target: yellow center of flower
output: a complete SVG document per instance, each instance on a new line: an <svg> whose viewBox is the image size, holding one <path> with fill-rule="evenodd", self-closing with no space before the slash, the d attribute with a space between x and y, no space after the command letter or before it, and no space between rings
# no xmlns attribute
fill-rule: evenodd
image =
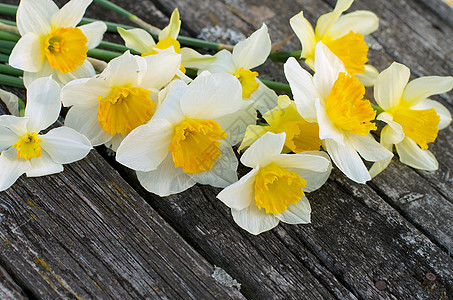
<svg viewBox="0 0 453 300"><path fill-rule="evenodd" d="M105 131L112 135L121 134L126 135L137 127L144 124L149 121L154 113L154 111L156 104L149 98L151 93L150 91L139 87L115 87L108 97L102 98L102 96L98 97L99 103L97 116L100 124Z"/></svg>
<svg viewBox="0 0 453 300"><path fill-rule="evenodd" d="M414 110L405 107L399 106L393 112L393 120L401 125L406 136L413 140L416 143L424 150L428 149L427 143L434 142L437 136L438 132L438 125L440 121L440 117L437 114L434 108L423 110Z"/></svg>
<svg viewBox="0 0 453 300"><path fill-rule="evenodd" d="M336 128L341 130L345 130L358 135L366 135L372 130L376 130L376 125L370 122L375 118L376 113L368 100L362 100L365 91L364 87L355 76L351 76L341 72L334 84L325 102L325 109L330 119Z"/></svg>
<svg viewBox="0 0 453 300"><path fill-rule="evenodd" d="M281 167L274 163L272 163L260 169L259 170L255 180L255 203L259 209L264 208L267 213L279 214L286 210L288 205L295 204L304 196L303 188L307 184L306 180L301 177L297 174Z"/></svg>
<svg viewBox="0 0 453 300"><path fill-rule="evenodd" d="M368 47L364 40L364 35L350 31L349 33L338 39L324 42L327 47L342 61L345 67L349 74L362 74L365 70L364 64L368 61L367 56L368 51Z"/></svg>
<svg viewBox="0 0 453 300"><path fill-rule="evenodd" d="M27 160L29 160L32 158L41 156L41 149L40 144L41 140L36 133L27 133L27 134L21 137L12 147L16 148L17 150L17 155L19 159L23 158Z"/></svg>
<svg viewBox="0 0 453 300"><path fill-rule="evenodd" d="M305 151L315 150L319 150L321 146L321 141L319 138L319 127L317 122L311 123L302 120L297 121L292 121L283 123L278 129L273 131L276 133L280 133L285 132L286 134L285 146L295 153L299 153Z"/></svg>
<svg viewBox="0 0 453 300"><path fill-rule="evenodd" d="M160 49L162 50L167 49L173 46L175 53L180 54L180 43L175 39L169 37L163 40L158 42L151 51L144 53L142 53L142 57L150 55L158 54L159 52L155 49ZM180 69L181 72L185 73L186 71L185 67L181 64Z"/></svg>
<svg viewBox="0 0 453 300"><path fill-rule="evenodd" d="M82 65L87 57L88 48L86 44L88 40L84 34L79 28L68 27L66 28L59 28L52 31L46 38L44 42L44 51L51 67L58 70L63 73L72 72L76 70L77 66Z"/></svg>
<svg viewBox="0 0 453 300"><path fill-rule="evenodd" d="M215 161L222 153L219 149L221 140L228 136L218 123L214 120L196 119L191 119L187 118L175 127L175 130L169 150L172 154L175 167L181 167L183 171L187 174L197 173L211 169Z"/></svg>
<svg viewBox="0 0 453 300"><path fill-rule="evenodd" d="M249 98L253 92L254 92L258 89L259 85L256 81L256 77L259 75L257 72L253 72L249 70L245 70L242 66L240 69L236 71L235 75L239 80L242 86L242 97L245 98Z"/></svg>

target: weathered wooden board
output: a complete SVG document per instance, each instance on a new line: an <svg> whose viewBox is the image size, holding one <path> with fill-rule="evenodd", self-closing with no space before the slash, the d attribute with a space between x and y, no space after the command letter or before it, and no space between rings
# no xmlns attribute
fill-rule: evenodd
<svg viewBox="0 0 453 300"><path fill-rule="evenodd" d="M38 178L21 178L8 190L0 193L0 262L17 284L22 287L28 296L58 298L76 297L87 298L170 298L194 299L215 297L241 299L242 295L236 289L222 286L211 277L214 268L196 252L154 211L144 201L94 150L82 161L66 166L64 173ZM13 293L16 286L6 285L7 281L2 280L2 293ZM21 296L18 290L15 295Z"/></svg>
<svg viewBox="0 0 453 300"><path fill-rule="evenodd" d="M121 174L175 230L211 264L203 265L206 281L212 265L219 265L241 283L244 295L251 298L301 298L314 299L327 298L350 299L446 299L453 296L453 262L449 254L452 239L451 222L453 218L451 172L453 168L451 127L441 133L432 149L440 162L440 170L436 172L420 172L400 164L393 165L368 186L355 184L336 171L323 189L309 195L313 210L312 224L300 226L281 225L271 231L255 237L241 230L233 221L227 208L215 198L219 190L199 185L181 194L163 198L145 192L138 184L132 172L110 161ZM9 205L17 209L16 226L19 233L11 236L24 249L32 249L47 265L52 272L48 272L44 264L19 256L13 274L24 267L25 275L12 277L23 288L31 289L24 278L39 278L42 271L48 280L41 279L44 285L57 285L63 296L69 294L57 279L64 278L67 285L76 279L87 285L86 294L97 295L88 279L99 280L112 295L142 296L148 283L130 275L151 270L167 270L158 263L163 255L148 252L134 237L150 241L156 224L166 224L157 216L148 219L143 211L153 211L140 201L140 209L124 209L134 192L116 176L98 169L106 166L100 155L92 154L89 158L70 167L62 174L30 181L22 180L6 194ZM370 61L382 71L395 59L409 66L416 76L431 75L450 75L452 70L452 29L448 13L438 11L428 0L378 1L366 0L355 3L352 8L373 10L381 19L381 28L373 35L378 43L370 53ZM202 29L217 25L249 35L265 20L273 41L279 41L292 33L287 20L302 9L313 24L318 16L331 10L335 0L239 1L186 1L180 0L158 1L115 1L155 26L164 27L173 8L178 6L183 22L183 31L192 35L198 35ZM174 272L166 282L170 286L182 281L175 275L193 268L180 260L185 255L170 247L172 254L164 261L173 267ZM282 64L269 62L258 70L263 77L284 81ZM121 23L127 21L94 5L90 17L106 18ZM19 209L12 201L25 194L38 208L25 204ZM451 94L435 97L451 108L453 102ZM37 200L43 193L63 197L70 205L59 199ZM301 46L296 38L283 47L294 50ZM115 274L114 279L98 278L104 270ZM117 196L111 201L92 199L92 194L101 198L112 194ZM44 217L48 219L51 229L40 226ZM427 282L425 276L432 272L438 278ZM201 295L206 291L193 288L192 295ZM167 295L181 297L177 290L167 291ZM66 275L65 266L78 266ZM141 225L124 226L135 222L138 214ZM113 249L118 249L120 260L116 261ZM61 191L55 192L50 187L56 184ZM30 216L30 212L41 221L36 223ZM70 286L78 293L85 289ZM31 295L43 295L34 291L26 291ZM72 225L83 217L80 225ZM2 265L11 262L2 258ZM53 245L54 251L48 250L48 245ZM69 214L68 221L61 219Z"/></svg>

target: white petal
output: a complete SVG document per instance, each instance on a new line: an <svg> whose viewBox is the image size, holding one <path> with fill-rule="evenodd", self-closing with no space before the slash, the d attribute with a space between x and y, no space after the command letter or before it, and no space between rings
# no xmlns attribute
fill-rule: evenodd
<svg viewBox="0 0 453 300"><path fill-rule="evenodd" d="M255 180L258 170L259 169L253 169L245 175L238 181L230 185L222 190L217 196L224 204L231 208L238 210L244 209L248 207L254 200L254 188Z"/></svg>
<svg viewBox="0 0 453 300"><path fill-rule="evenodd" d="M297 174L308 182L304 188L303 187L304 192L311 192L321 187L326 181L331 173L332 167L329 156L325 152L317 151L308 151L303 153L297 154L281 155L276 159L274 160L279 166Z"/></svg>
<svg viewBox="0 0 453 300"><path fill-rule="evenodd" d="M207 69L200 68L200 70L207 70L212 73L224 73L235 74L236 70L236 68L234 65L232 55L228 50L223 49L215 54L214 57L217 59L210 64L205 68Z"/></svg>
<svg viewBox="0 0 453 300"><path fill-rule="evenodd" d="M74 129L88 138L90 142L93 146L98 146L108 142L112 137L110 134L103 130L101 126L97 117L98 109L93 109L73 106L68 112L65 119L65 125Z"/></svg>
<svg viewBox="0 0 453 300"><path fill-rule="evenodd" d="M12 148L8 150L1 153L0 158L0 191L3 191L7 189L23 174L30 168L30 162L27 160L17 158L16 149Z"/></svg>
<svg viewBox="0 0 453 300"><path fill-rule="evenodd" d="M79 23L83 16L88 6L91 4L92 0L71 0L64 5L59 11L59 12L53 15L51 21L53 28L68 27L75 27Z"/></svg>
<svg viewBox="0 0 453 300"><path fill-rule="evenodd" d="M84 136L69 127L61 127L50 130L47 134L39 136L42 139L41 146L50 156L55 163L65 164L75 162L85 157L92 148L88 139Z"/></svg>
<svg viewBox="0 0 453 300"><path fill-rule="evenodd" d="M341 145L332 140L328 139L325 142L326 149L332 159L337 167L349 178L356 182L360 183L364 183L371 179L366 167L360 157L355 150L349 143L346 139L344 145Z"/></svg>
<svg viewBox="0 0 453 300"><path fill-rule="evenodd" d="M30 32L19 39L19 40L13 49L9 59L9 64L14 67L25 71L32 72L38 72L42 67L45 57L44 51L42 49L41 40L39 36L32 32Z"/></svg>
<svg viewBox="0 0 453 300"><path fill-rule="evenodd" d="M173 135L173 126L167 120L161 119L154 119L146 124L136 128L131 132L130 132L117 149L116 160L126 166L135 170L147 172L157 168L169 153L168 147L170 146Z"/></svg>
<svg viewBox="0 0 453 300"><path fill-rule="evenodd" d="M10 92L0 89L0 99L6 106L11 115L15 116L19 116L19 107L18 109L19 98L14 94Z"/></svg>
<svg viewBox="0 0 453 300"><path fill-rule="evenodd" d="M22 0L19 4L17 12L17 26L22 37L29 32L33 32L39 35L44 35L50 33L51 29L51 23L50 25L51 18L54 13L58 12L58 7L53 1L49 0Z"/></svg>
<svg viewBox="0 0 453 300"><path fill-rule="evenodd" d="M400 142L404 139L405 135L401 126L401 125L393 121L393 117L389 114L385 112L384 112L380 114L379 114L376 119L382 121L386 122L389 126L384 127L384 128L381 133L381 136L385 136L389 144L390 143L395 144Z"/></svg>
<svg viewBox="0 0 453 300"><path fill-rule="evenodd" d="M88 41L86 45L90 49L97 47L102 40L103 36L107 29L107 27L105 23L100 21L98 21L83 25L78 27L84 34L87 38Z"/></svg>
<svg viewBox="0 0 453 300"><path fill-rule="evenodd" d="M341 15L342 11L332 11L334 12L327 13L319 17L315 28L315 34L318 39L321 40L328 34L331 28Z"/></svg>
<svg viewBox="0 0 453 300"><path fill-rule="evenodd" d="M280 155L283 148L286 136L285 133L276 134L269 132L267 132L246 150L241 157L241 163L249 167L254 168L258 166L264 167L273 161L276 156Z"/></svg>
<svg viewBox="0 0 453 300"><path fill-rule="evenodd" d="M280 214L275 216L281 221L290 224L305 224L310 223L311 208L308 200L304 195L301 200L298 201L298 203L289 205L285 211Z"/></svg>
<svg viewBox="0 0 453 300"><path fill-rule="evenodd" d="M58 70L52 69L50 66L49 61L45 60L42 65L41 69L37 72L30 72L24 71L23 81L25 86L26 87L27 87L34 81L39 78L52 76L52 78L56 81L62 86L62 85L59 81L58 74Z"/></svg>
<svg viewBox="0 0 453 300"><path fill-rule="evenodd" d="M351 31L355 33L359 33L363 35L367 35L372 33L378 29L379 23L379 18L373 12L369 11L362 10L358 10L344 15L339 17L339 18L331 28L328 35L333 38L339 38L347 34Z"/></svg>
<svg viewBox="0 0 453 300"><path fill-rule="evenodd" d="M239 152L253 144L253 143L267 132L268 132L267 126L253 125L251 125L247 127L244 137L237 151Z"/></svg>
<svg viewBox="0 0 453 300"><path fill-rule="evenodd" d="M157 110L151 119L165 119L175 126L184 120L185 118L180 105L180 100L182 96L186 91L188 87L183 81L179 80L173 80L166 88L159 93L159 104Z"/></svg>
<svg viewBox="0 0 453 300"><path fill-rule="evenodd" d="M193 186L196 182L190 178L187 174L184 173L180 167L175 168L171 153L170 152L157 169L149 172L137 172L137 176L139 181L146 190L160 196L166 196L184 191Z"/></svg>
<svg viewBox="0 0 453 300"><path fill-rule="evenodd" d="M254 32L251 36L235 45L234 47L232 56L234 64L237 68L243 67L245 70L249 70L260 65L264 63L269 55L271 50L271 41L268 32L267 26L263 23L262 27L258 30Z"/></svg>
<svg viewBox="0 0 453 300"><path fill-rule="evenodd" d="M394 62L391 66L379 74L374 86L374 95L375 99L379 106L385 110L388 110L398 105L399 104L405 88L410 76L410 70L405 66L401 64Z"/></svg>
<svg viewBox="0 0 453 300"><path fill-rule="evenodd" d="M284 65L284 69L285 75L290 85L298 111L301 116L308 121L315 121L316 119L315 99L321 97L318 92L313 82L313 78L307 71L303 69L295 59L291 57L287 61Z"/></svg>
<svg viewBox="0 0 453 300"><path fill-rule="evenodd" d="M436 76L427 76L415 79L408 83L405 89L402 97L404 102L409 103L407 104L415 105L419 103L432 95L445 93L449 91L453 88L453 77L451 76L444 77Z"/></svg>
<svg viewBox="0 0 453 300"><path fill-rule="evenodd" d="M451 113L450 112L445 106L438 102L433 100L427 99L426 99L421 102L411 108L411 109L418 110L423 110L433 108L437 111L436 112L440 117L440 122L438 126L439 130L446 128L451 123L452 119Z"/></svg>
<svg viewBox="0 0 453 300"><path fill-rule="evenodd" d="M370 161L378 161L389 158L393 157L393 154L375 140L371 134L365 135L364 136L353 134L349 134L347 137L350 143L354 148L365 160Z"/></svg>
<svg viewBox="0 0 453 300"><path fill-rule="evenodd" d="M332 121L329 117L323 104L322 105L320 99L316 99L315 106L316 104L317 120L319 127L319 137L321 140L326 139L330 139L334 140L338 143L342 144L344 141L344 135L343 131L337 129L334 125Z"/></svg>
<svg viewBox="0 0 453 300"><path fill-rule="evenodd" d="M253 92L249 98L249 101L256 103L256 107L259 112L263 115L264 114L271 109L272 109L278 105L278 96L275 91L266 86L266 85L257 78L256 79L256 80L259 85L258 89L254 92Z"/></svg>
<svg viewBox="0 0 453 300"><path fill-rule="evenodd" d="M177 39L180 30L181 24L178 8L175 8L171 15L169 23L166 27L162 29L158 36L160 41L169 38Z"/></svg>
<svg viewBox="0 0 453 300"><path fill-rule="evenodd" d="M375 84L378 74L379 76L379 72L374 66L366 64L363 66L365 67L365 71L363 73L359 74L354 74L365 87L371 87Z"/></svg>
<svg viewBox="0 0 453 300"><path fill-rule="evenodd" d="M119 34L124 40L127 47L132 49L141 53L146 53L151 51L156 44L153 38L148 32L143 29L137 28L126 30L120 27L117 28Z"/></svg>
<svg viewBox="0 0 453 300"><path fill-rule="evenodd" d="M333 85L337 79L340 72L347 73L346 69L340 59L335 56L322 42L318 42L316 46L315 53L315 63L314 65L315 73L313 77L313 81L315 86L323 99L327 98Z"/></svg>
<svg viewBox="0 0 453 300"><path fill-rule="evenodd" d="M228 136L225 140L231 145L237 145L243 139L248 126L256 124L257 118L257 113L254 104L249 101L243 101L241 109L234 113L226 115L221 117L216 120L220 125L226 132Z"/></svg>
<svg viewBox="0 0 453 300"><path fill-rule="evenodd" d="M294 154L280 154L274 158L274 162L281 167L287 169L292 168L296 168L310 170L316 172L324 172L328 171L331 164L329 159L327 155L323 152L319 151L310 151L310 155L305 152Z"/></svg>
<svg viewBox="0 0 453 300"><path fill-rule="evenodd" d="M28 132L27 128L28 118L8 115L1 115L0 118L0 126L8 128L15 135L20 138Z"/></svg>
<svg viewBox="0 0 453 300"><path fill-rule="evenodd" d="M67 107L72 106L82 107L86 109L90 109L97 110L99 103L98 96L106 97L111 93L111 88L106 85L105 81L94 78L88 79L87 77L82 79L74 80L64 86L61 92L62 99L63 105Z"/></svg>
<svg viewBox="0 0 453 300"><path fill-rule="evenodd" d="M48 154L42 149L41 152L41 156L30 159L31 168L26 171L26 175L29 177L36 177L48 175L58 173L63 171L63 165L59 163L54 162Z"/></svg>
<svg viewBox="0 0 453 300"><path fill-rule="evenodd" d="M315 34L312 26L308 20L304 16L302 11L290 19L290 25L293 30L300 41L302 45L301 59L310 55L314 51L316 42L315 38Z"/></svg>
<svg viewBox="0 0 453 300"><path fill-rule="evenodd" d="M386 168L390 163L393 157L389 157L380 161L375 162L372 166L369 171L371 178L373 178L376 176ZM393 143L386 143L385 141L384 134L384 130L382 130L381 135L381 145L385 147L388 151L392 152L393 148ZM384 129L387 128L391 128L387 125Z"/></svg>
<svg viewBox="0 0 453 300"><path fill-rule="evenodd" d="M181 48L181 61L183 65L187 68L200 69L204 69L208 68L208 66L216 60L216 57L207 54L203 55L199 53L193 49L192 48L184 47L185 48Z"/></svg>
<svg viewBox="0 0 453 300"><path fill-rule="evenodd" d="M40 78L31 83L27 90L27 104L25 110L25 117L29 117L28 128L31 132L35 132L37 133L53 124L58 118L61 109L60 86L50 77L48 78Z"/></svg>
<svg viewBox="0 0 453 300"><path fill-rule="evenodd" d="M96 73L94 68L92 64L87 60L85 60L83 64L78 66L75 71L67 73L63 73L59 72L57 73L58 77L58 81L62 87L71 81L82 78L89 78L95 76Z"/></svg>
<svg viewBox="0 0 453 300"><path fill-rule="evenodd" d="M212 169L198 173L189 174L190 177L197 182L203 184L207 184L215 187L219 187L223 188L237 181L238 181L237 172L238 162L236 157L231 146L225 142L222 142L219 149L222 153L217 159L214 163Z"/></svg>
<svg viewBox="0 0 453 300"><path fill-rule="evenodd" d="M158 54L145 56L144 58L147 64L147 72L143 74L141 86L148 89L154 88L155 89L160 89L169 84L169 82L173 79L180 67L181 63L181 55L174 53L167 52Z"/></svg>
<svg viewBox="0 0 453 300"><path fill-rule="evenodd" d="M395 145L398 154L401 162L414 168L419 169L430 171L434 171L438 169L438 163L434 155L428 150L423 150L411 139L406 137L401 143Z"/></svg>
<svg viewBox="0 0 453 300"><path fill-rule="evenodd" d="M100 74L100 79L104 78L108 82L110 86L137 86L140 79L147 70L147 64L145 59L139 56L133 55L127 50L124 54L110 61L107 66L105 70Z"/></svg>
<svg viewBox="0 0 453 300"><path fill-rule="evenodd" d="M259 210L254 203L248 207L244 209L240 210L231 209L232 216L235 222L242 228L252 234L257 235L261 233L269 230L273 228L278 225L279 221L274 214L266 214L264 209Z"/></svg>
<svg viewBox="0 0 453 300"><path fill-rule="evenodd" d="M0 120L0 153L6 149L9 148L17 142L20 138L20 136L17 136L11 129L7 127L2 125Z"/></svg>
<svg viewBox="0 0 453 300"><path fill-rule="evenodd" d="M240 109L242 102L242 89L239 80L230 74L219 73L196 78L190 85L180 101L182 110L186 116L190 118L207 119L215 119L228 114L233 113Z"/></svg>
<svg viewBox="0 0 453 300"><path fill-rule="evenodd" d="M105 144L106 147L112 150L116 153L118 148L124 139L126 137L121 134L117 134L114 136L106 143Z"/></svg>

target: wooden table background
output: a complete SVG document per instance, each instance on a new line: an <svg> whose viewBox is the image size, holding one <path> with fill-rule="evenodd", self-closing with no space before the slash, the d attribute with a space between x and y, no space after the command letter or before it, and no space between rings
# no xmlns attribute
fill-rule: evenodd
<svg viewBox="0 0 453 300"><path fill-rule="evenodd" d="M64 173L38 178L21 177L9 190L0 193L0 298L20 299L25 298L137 298L204 299L208 298L297 299L453 299L453 263L451 255L453 248L453 126L439 132L438 140L430 148L440 162L439 170L435 172L418 171L406 166L394 159L389 168L366 185L355 184L335 169L326 184L319 190L308 195L312 208L312 223L308 225L281 225L258 236L252 236L238 227L232 219L228 208L215 198L220 189L198 185L180 194L162 198L146 192L139 185L133 173L115 163L102 148L92 152L82 161L66 166ZM357 0L350 10L366 9L374 12L380 17L380 28L372 36L369 60L381 71L396 60L410 67L413 78L431 75L453 75L453 9L441 0ZM216 26L249 35L266 22L273 42L278 42L292 34L288 19L301 10L312 23L322 14L332 10L336 0L218 0L185 0L124 1L114 0L118 4L155 26L164 27L172 10L179 7L184 35L197 36L204 29ZM285 82L282 63L268 62L257 70L261 77ZM93 3L86 16L128 24L127 20ZM221 267L241 284L240 292L235 288L222 285L211 276L215 266ZM433 97L453 112L453 93ZM299 41L294 37L283 49L296 50L300 48ZM425 279L428 272L435 275L435 281ZM16 5L20 1L0 1ZM1 114L6 113L5 107L0 105ZM23 95L23 91L7 88Z"/></svg>

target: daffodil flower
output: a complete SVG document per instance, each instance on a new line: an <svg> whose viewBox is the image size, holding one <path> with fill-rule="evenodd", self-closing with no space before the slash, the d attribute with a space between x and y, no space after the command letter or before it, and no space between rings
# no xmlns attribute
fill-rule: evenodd
<svg viewBox="0 0 453 300"><path fill-rule="evenodd" d="M289 58L284 67L286 77L289 82L297 108L301 116L308 122L317 122L319 127L319 138L323 141L323 146L339 169L351 179L362 184L371 179L370 175L360 156L369 161L379 161L390 157L394 155L384 147L375 141L369 133L377 128L372 122L375 118L376 113L371 106L370 101L362 99L365 93L365 88L356 77L348 74L343 63L320 41L316 46L314 67L316 71L313 76L303 69L294 58Z"/></svg>
<svg viewBox="0 0 453 300"><path fill-rule="evenodd" d="M54 128L44 134L39 133L54 123L58 118L61 106L59 84L49 77L37 79L29 85L27 92L27 103L24 117L5 115L0 116L0 191L7 190L24 172L29 177L43 176L63 171L63 165L82 159L87 155L92 147L88 139L71 128L65 127Z"/></svg>
<svg viewBox="0 0 453 300"><path fill-rule="evenodd" d="M269 55L271 50L271 42L267 27L264 23L261 28L253 33L251 36L235 45L232 53L227 50L222 50L215 54L216 60L204 68L200 68L200 72L203 70L207 70L212 73L228 73L233 75L240 81L242 88L242 96L244 100L249 100L251 104L256 102L258 110L263 114L277 105L277 96L274 91L270 89L257 78L258 72L250 70L264 63Z"/></svg>
<svg viewBox="0 0 453 300"><path fill-rule="evenodd" d="M255 235L271 229L278 225L279 221L291 224L302 224L310 222L311 207L304 193L313 191L322 186L329 176L331 169L331 163L325 152L313 151L297 154L281 154L285 141L285 133L276 134L268 132L248 148L241 157L241 163L253 169L238 181L223 190L216 196L230 208L233 218L240 227Z"/></svg>
<svg viewBox="0 0 453 300"><path fill-rule="evenodd" d="M295 102L290 100L288 96L284 95L278 97L278 106L270 110L262 116L266 121L268 125L248 125L243 141L238 149L239 151L253 144L256 140L267 132L280 133L285 132L286 134L285 146L283 151L286 153L291 151L295 153L299 153L304 151L319 150L321 146L321 141L319 138L319 128L317 122L308 122L303 119L297 110Z"/></svg>
<svg viewBox="0 0 453 300"><path fill-rule="evenodd" d="M158 92L172 80L180 66L180 55L175 53L165 53L144 57L131 55L128 51L121 56L110 61L104 71L100 74L90 78L76 80L66 85L62 91L63 106L71 106L65 120L65 125L75 129L86 136L94 146L105 144L115 150L125 136L137 127L146 123L151 119L156 109Z"/></svg>
<svg viewBox="0 0 453 300"><path fill-rule="evenodd" d="M177 40L180 31L181 23L178 9L174 9L169 23L159 34L158 39L158 43L156 43L151 35L146 31L142 29L136 28L128 30L118 27L118 32L124 40L127 47L139 52L144 56L152 55L162 52L162 50L172 49L176 53L181 54L181 63L180 71L185 74L185 68L190 68L197 69L206 65L214 61L215 57L208 55L203 55L191 48L181 48L180 44ZM181 73L177 74L182 78Z"/></svg>
<svg viewBox="0 0 453 300"><path fill-rule="evenodd" d="M87 59L87 51L97 46L101 41L103 35L107 28L105 24L99 21L79 27L75 27L81 20L86 9L93 0L71 0L60 9L51 0L21 0L17 12L17 27L22 36L12 51L9 62L13 67L24 70L24 83L26 87L36 78L52 76L61 86L74 79L94 76L95 72L94 68Z"/></svg>
<svg viewBox="0 0 453 300"><path fill-rule="evenodd" d="M323 15L318 19L315 31L309 22L303 15L302 11L290 19L290 24L296 35L299 39L302 45L302 49L301 56L310 67L314 69L315 55L315 46L320 40L343 62L345 67L349 74L355 74L364 85L368 86L372 86L377 75L378 71L371 65L366 65L367 60L368 47L364 40L364 36L372 33L377 30L379 23L378 17L373 12L361 10L342 15L352 4L354 0L338 0L333 11Z"/></svg>
<svg viewBox="0 0 453 300"><path fill-rule="evenodd" d="M446 128L450 124L452 119L449 110L437 101L427 99L431 95L449 92L453 87L453 77L426 76L418 78L409 82L410 74L410 69L400 63L394 63L378 76L374 89L375 100L384 111L376 118L387 123L381 132L380 143L392 152L394 143L401 162L417 169L434 171L438 169L438 163L435 157L428 149L428 143L434 142L440 129ZM374 176L385 169L392 159L390 158L374 164L369 172Z"/></svg>
<svg viewBox="0 0 453 300"><path fill-rule="evenodd" d="M237 169L238 163L231 146L223 140L228 136L228 128L219 123L218 119L224 115L236 112L241 106L241 88L239 82L230 74L210 74L205 76L199 76L188 86L180 80L175 80L159 94L162 103L154 115L150 122L135 129L125 138L119 147L116 156L117 161L137 171L138 180L149 191L161 196L165 196L183 191L193 186L196 182L219 187L224 187L237 180Z"/></svg>

